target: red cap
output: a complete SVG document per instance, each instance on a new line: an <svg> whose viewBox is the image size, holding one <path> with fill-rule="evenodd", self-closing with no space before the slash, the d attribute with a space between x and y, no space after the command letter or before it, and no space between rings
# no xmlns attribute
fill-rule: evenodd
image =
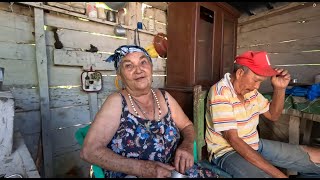
<svg viewBox="0 0 320 180"><path fill-rule="evenodd" d="M273 76L277 74L277 71L276 71L271 67L267 53L264 51L247 51L240 55L235 58L235 63L241 65L247 66L250 70L259 75L264 76Z"/></svg>

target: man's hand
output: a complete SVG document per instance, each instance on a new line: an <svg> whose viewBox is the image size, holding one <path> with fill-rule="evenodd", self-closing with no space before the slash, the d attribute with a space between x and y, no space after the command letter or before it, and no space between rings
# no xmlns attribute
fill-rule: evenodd
<svg viewBox="0 0 320 180"><path fill-rule="evenodd" d="M189 169L189 168L193 166L194 162L193 151L193 144L191 143L182 143L177 149L175 155L174 161L174 165L176 170L183 174L185 174L185 171Z"/></svg>
<svg viewBox="0 0 320 180"><path fill-rule="evenodd" d="M290 81L291 77L287 70L281 69L276 69L278 68L274 69L279 73L275 76L272 76L271 78L271 82L275 89L285 89L288 85Z"/></svg>

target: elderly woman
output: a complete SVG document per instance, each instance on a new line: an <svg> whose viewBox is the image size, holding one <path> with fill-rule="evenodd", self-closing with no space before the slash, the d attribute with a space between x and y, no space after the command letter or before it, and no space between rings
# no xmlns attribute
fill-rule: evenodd
<svg viewBox="0 0 320 180"><path fill-rule="evenodd" d="M97 114L87 134L80 154L81 158L92 164L96 164L104 169L106 177L115 177L119 178L128 176L145 177L170 177L173 170L175 170L190 177L215 177L215 174L194 164L193 153L193 145L195 134L193 125L176 101L168 92L158 90L151 87L152 81L152 61L146 50L138 46L129 46L125 45L116 49L114 55L110 56L107 61L114 61L115 68L118 76L125 88L108 96L106 100Z"/></svg>

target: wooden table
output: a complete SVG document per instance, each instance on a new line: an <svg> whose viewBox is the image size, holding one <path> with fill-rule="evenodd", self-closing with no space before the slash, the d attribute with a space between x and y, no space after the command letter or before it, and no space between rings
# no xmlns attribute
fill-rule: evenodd
<svg viewBox="0 0 320 180"><path fill-rule="evenodd" d="M316 114L305 113L295 109L287 109L282 112L282 114L285 114L289 115L289 143L294 144L303 144L308 145L310 144L310 140L312 129L313 122L320 122L320 115ZM302 142L300 142L300 129L303 135Z"/></svg>

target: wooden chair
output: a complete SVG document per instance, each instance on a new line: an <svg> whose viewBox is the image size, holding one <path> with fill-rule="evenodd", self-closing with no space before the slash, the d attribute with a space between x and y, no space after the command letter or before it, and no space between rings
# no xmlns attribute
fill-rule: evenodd
<svg viewBox="0 0 320 180"><path fill-rule="evenodd" d="M206 102L208 91L204 90L202 90L202 86L200 85L196 85L193 89L193 122L195 127L196 135L196 147L198 163L202 166L212 170L214 172L219 175L219 177L227 178L231 178L232 176L227 173L221 169L221 168L216 165L212 164L208 161L208 155L206 147L205 136L205 124Z"/></svg>

